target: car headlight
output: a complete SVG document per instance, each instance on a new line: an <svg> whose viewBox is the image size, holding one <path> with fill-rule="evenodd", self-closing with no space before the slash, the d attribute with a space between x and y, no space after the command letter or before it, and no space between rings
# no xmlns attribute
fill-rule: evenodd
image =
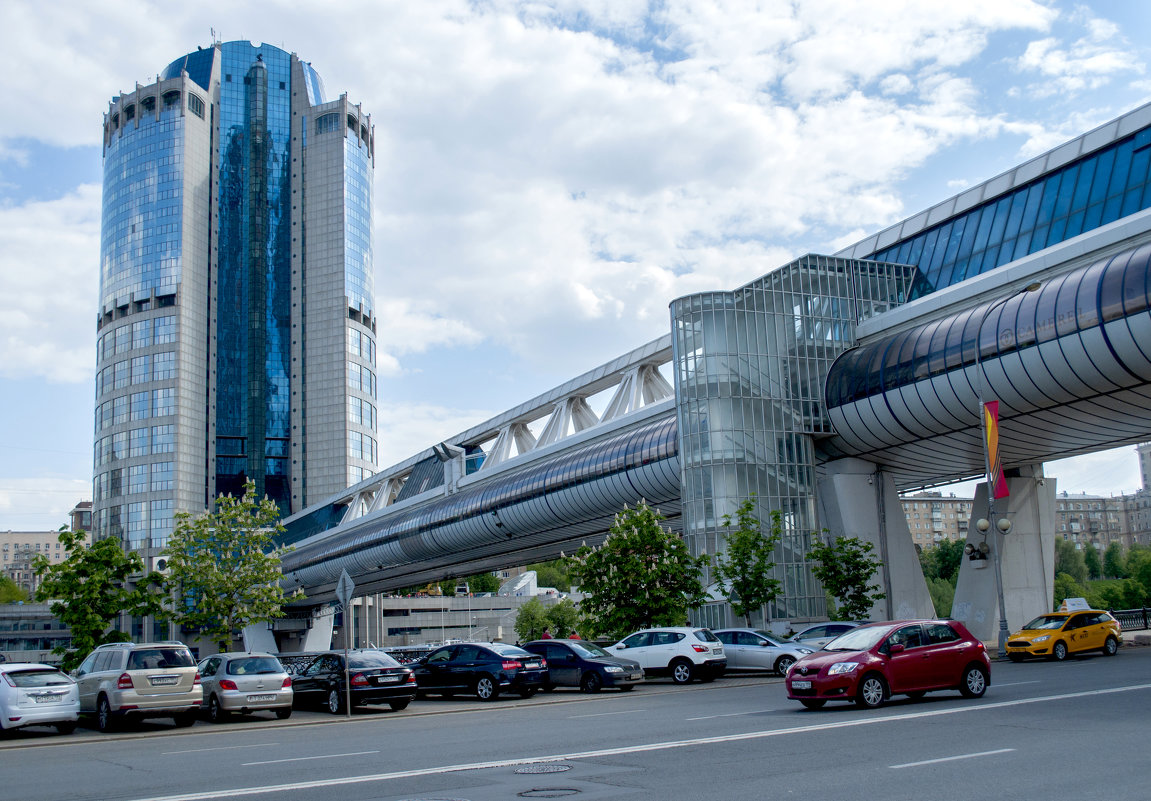
<svg viewBox="0 0 1151 801"><path fill-rule="evenodd" d="M840 662L832 665L829 671L829 675L834 675L847 674L852 672L858 668L859 663L855 662Z"/></svg>
<svg viewBox="0 0 1151 801"><path fill-rule="evenodd" d="M1046 641L1050 639L1050 635L1044 635L1034 639L1032 643L1038 643Z"/></svg>
<svg viewBox="0 0 1151 801"><path fill-rule="evenodd" d="M605 666L605 672L614 674L617 673L624 673L624 668L617 666Z"/></svg>
<svg viewBox="0 0 1151 801"><path fill-rule="evenodd" d="M814 652L812 649L806 648L798 648L796 652L805 655L810 654Z"/></svg>

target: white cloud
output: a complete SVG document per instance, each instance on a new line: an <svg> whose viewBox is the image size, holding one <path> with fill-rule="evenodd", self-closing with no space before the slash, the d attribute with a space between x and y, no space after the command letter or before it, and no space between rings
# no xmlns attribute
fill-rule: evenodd
<svg viewBox="0 0 1151 801"><path fill-rule="evenodd" d="M433 404L389 404L381 406L379 414L379 437L380 467L386 467L395 464L471 427L491 418L503 410L479 410L459 409Z"/></svg>
<svg viewBox="0 0 1151 801"><path fill-rule="evenodd" d="M0 373L4 377L41 376L55 382L74 382L87 380L94 368L100 193L99 186L85 185L61 199L0 208L0 269L4 290L0 295Z"/></svg>
<svg viewBox="0 0 1151 801"><path fill-rule="evenodd" d="M52 531L69 522L68 512L81 500L91 498L91 480L48 476L34 478L12 477L0 477L0 516L4 530L23 531Z"/></svg>
<svg viewBox="0 0 1151 801"><path fill-rule="evenodd" d="M1048 37L1030 42L1016 63L1017 70L1024 73L1036 73L1042 80L1029 86L1030 93L1037 98L1073 95L1098 89L1122 74L1141 75L1145 72L1145 66L1132 46L1122 35L1119 28L1112 22L1091 16L1087 10L1079 9L1071 18L1086 31L1083 36L1068 44L1055 37Z"/></svg>

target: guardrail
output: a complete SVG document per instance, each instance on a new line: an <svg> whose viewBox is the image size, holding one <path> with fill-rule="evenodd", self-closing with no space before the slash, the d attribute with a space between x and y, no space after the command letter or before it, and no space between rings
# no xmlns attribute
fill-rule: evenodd
<svg viewBox="0 0 1151 801"><path fill-rule="evenodd" d="M1151 611L1146 607L1127 610L1109 610L1111 615L1119 621L1124 631L1151 628L1149 621L1151 618Z"/></svg>

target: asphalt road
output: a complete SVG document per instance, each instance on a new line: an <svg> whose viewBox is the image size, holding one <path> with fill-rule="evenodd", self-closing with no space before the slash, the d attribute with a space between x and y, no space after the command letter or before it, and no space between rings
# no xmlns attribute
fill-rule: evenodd
<svg viewBox="0 0 1151 801"><path fill-rule="evenodd" d="M146 723L122 734L102 735L83 728L66 738L32 730L0 739L0 798L12 801L258 798L343 800L400 799L490 801L521 798L624 799L765 799L796 798L971 799L1013 798L1148 799L1151 795L1145 776L1151 705L1151 648L1126 648L1115 658L1089 656L1056 663L994 663L991 688L982 700L966 701L957 692L933 694L918 702L898 698L880 710L864 711L842 704L811 712L786 699L780 679L770 676L743 677L683 687L657 680L626 694L607 691L593 697L565 690L527 700L509 698L486 704L470 698L420 700L403 712L361 711L348 721L321 713L298 713L283 723L259 716L177 730L165 722Z"/></svg>

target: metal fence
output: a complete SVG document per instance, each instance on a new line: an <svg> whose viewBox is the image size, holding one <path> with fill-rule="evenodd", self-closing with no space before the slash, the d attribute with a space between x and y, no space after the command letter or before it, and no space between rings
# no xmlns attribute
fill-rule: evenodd
<svg viewBox="0 0 1151 801"><path fill-rule="evenodd" d="M1149 611L1147 607L1127 610L1110 610L1110 614L1119 621L1124 631L1151 628L1149 624Z"/></svg>

